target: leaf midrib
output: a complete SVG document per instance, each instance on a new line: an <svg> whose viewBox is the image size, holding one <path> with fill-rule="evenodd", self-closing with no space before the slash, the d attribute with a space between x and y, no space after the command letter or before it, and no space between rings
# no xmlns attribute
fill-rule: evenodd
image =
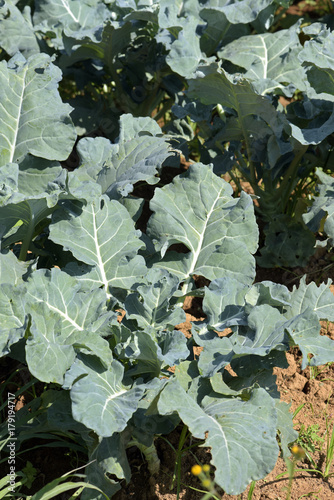
<svg viewBox="0 0 334 500"><path fill-rule="evenodd" d="M16 145L19 130L20 126L19 125L23 103L23 99L25 90L25 77L28 70L28 66L24 68L24 73L22 79L22 92L20 98L20 102L18 108L17 116L16 120L14 117L16 124L16 128L14 131L14 135L10 156L9 163L12 163L15 155Z"/></svg>
<svg viewBox="0 0 334 500"><path fill-rule="evenodd" d="M212 204L211 208L207 214L203 228L202 232L200 233L196 231L199 236L199 243L198 243L196 251L194 251L194 255L191 264L188 274L191 275L194 271L196 269L196 265L200 254L202 250L202 246L205 235L208 225L211 216L215 208L217 203L220 198L220 195L223 190L223 188L221 188L217 194L217 196L214 200Z"/></svg>

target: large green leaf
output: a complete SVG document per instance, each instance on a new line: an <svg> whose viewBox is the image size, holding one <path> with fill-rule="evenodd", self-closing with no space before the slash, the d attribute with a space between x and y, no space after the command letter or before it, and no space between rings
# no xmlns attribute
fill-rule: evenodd
<svg viewBox="0 0 334 500"><path fill-rule="evenodd" d="M197 333L196 342L200 338L202 343L207 339L210 341L213 331L222 331L230 326L247 324L245 309L245 295L249 288L244 283L231 278L220 278L211 282L208 288L206 288L202 307L206 317L205 321L201 323L197 321L195 329Z"/></svg>
<svg viewBox="0 0 334 500"><path fill-rule="evenodd" d="M234 40L240 38L249 34L251 28L249 24L232 24L227 18L223 11L212 8L204 8L200 12L200 17L208 23L201 37L200 44L201 48L208 56L215 52L220 45L225 45Z"/></svg>
<svg viewBox="0 0 334 500"><path fill-rule="evenodd" d="M247 147L256 140L271 135L275 132L279 136L281 135L283 124L270 100L258 94L254 89L251 83L245 79L234 81L232 76L227 74L224 70L219 68L215 63L208 66L199 68L196 74L197 78L189 80L189 88L188 97L199 99L203 104L220 104L225 107L235 110L236 114L228 119L224 129L219 134L220 141L242 140L246 140Z"/></svg>
<svg viewBox="0 0 334 500"><path fill-rule="evenodd" d="M133 376L150 375L150 377L159 377L161 370L162 360L160 355L161 351L153 335L145 331L138 331L132 333L125 343L120 343L116 346L115 350L119 359L126 360L127 363L131 363L130 375Z"/></svg>
<svg viewBox="0 0 334 500"><path fill-rule="evenodd" d="M133 28L131 23L127 22L123 24L115 23L109 21L100 29L93 28L80 31L77 33L74 31L69 32L69 35L74 38L67 38L66 43L67 53L62 54L58 61L61 68L65 68L72 65L78 61L90 59L98 59L102 60L112 74L115 63L115 58L130 44ZM62 45L62 41L58 40L58 44Z"/></svg>
<svg viewBox="0 0 334 500"><path fill-rule="evenodd" d="M205 293L202 307L206 317L205 321L201 322L194 322L192 328L193 338L198 345L204 347L200 354L198 365L199 370L202 376L209 377L229 364L234 355L233 346L228 337L218 337L217 332L221 332L225 329L237 325L243 325L247 324L247 318L245 308L245 294L249 288L243 283L231 278L221 278L211 282L208 288L205 288Z"/></svg>
<svg viewBox="0 0 334 500"><path fill-rule="evenodd" d="M229 365L234 355L233 346L229 338L225 337L216 337L204 344L204 349L201 351L198 363L198 367L200 374L204 377L212 377L217 372L226 366ZM194 337L197 344L201 345L203 343L202 339L197 340L195 334Z"/></svg>
<svg viewBox="0 0 334 500"><path fill-rule="evenodd" d="M109 477L105 473L103 469L96 464L96 461L88 465L85 469L85 474L87 481L93 485L99 487L103 494L88 488L84 489L80 496L81 500L105 500L107 494L107 498L112 498L121 488L120 483Z"/></svg>
<svg viewBox="0 0 334 500"><path fill-rule="evenodd" d="M278 310L266 304L264 304L253 308L248 316L248 323L247 327L241 327L238 332L234 333L230 338L234 352L239 355L246 354L252 354L262 356L268 355L272 349L281 350L286 350L286 341L283 326L285 322L284 318Z"/></svg>
<svg viewBox="0 0 334 500"><path fill-rule="evenodd" d="M39 379L48 382L62 383L64 374L74 361L76 350L97 356L105 366L109 365L112 359L112 355L107 341L101 336L109 332L109 322L118 323L116 314L106 309L106 296L103 290L97 289L90 293L80 292L80 284L76 279L53 267L52 271L40 270L33 273L27 284L27 292L25 296L26 309L30 314L32 319L31 334L27 342L26 351L27 361L31 372Z"/></svg>
<svg viewBox="0 0 334 500"><path fill-rule="evenodd" d="M276 377L273 372L273 367L288 368L285 352L276 350L271 350L269 354L265 356L259 356L252 354L234 357L231 362L231 367L233 371L237 376L233 375L226 369L223 373L224 379L230 388L237 391L243 391L249 393L250 388L262 387L275 401L275 405L280 395L277 388Z"/></svg>
<svg viewBox="0 0 334 500"><path fill-rule="evenodd" d="M334 44L334 34L328 29L322 29L319 33L310 40L307 40L299 56L299 58L306 70L308 79L310 86L308 90L308 95L313 98L320 99L325 99L330 101L334 101L334 60L333 56ZM312 29L312 25L308 28Z"/></svg>
<svg viewBox="0 0 334 500"><path fill-rule="evenodd" d="M296 101L291 103L287 108L287 118L288 118L292 136L302 145L318 144L328 137L334 130L334 103L327 99L321 99L317 95L315 99L310 100L309 101L305 95L303 101Z"/></svg>
<svg viewBox="0 0 334 500"><path fill-rule="evenodd" d="M275 464L278 456L278 448L276 440L276 412L273 399L262 389L254 390L248 402L237 398L226 398L216 399L206 396L200 407L184 390L176 380L171 380L165 387L161 393L158 403L159 413L166 414L177 412L182 420L188 427L194 437L202 439L208 434L204 445L211 448L212 459L211 463L216 467L215 480L228 494L239 494L243 492L250 481L262 478L271 471Z"/></svg>
<svg viewBox="0 0 334 500"><path fill-rule="evenodd" d="M108 18L110 14L105 4L97 0L36 0L33 18L35 29L48 34L53 33L50 42L57 48L64 49L64 43L62 39L64 33L67 37L71 36L81 38L88 36L95 38L94 33L102 25L104 20Z"/></svg>
<svg viewBox="0 0 334 500"><path fill-rule="evenodd" d="M208 0L210 1L205 3L205 9L209 9L217 12L217 16L219 16L219 13L223 13L226 17L230 23L234 24L245 23L243 24L249 23L253 21L257 18L261 11L265 9L274 2L271 0L241 0L235 3L232 3L227 0L223 0L223 2L215 0Z"/></svg>
<svg viewBox="0 0 334 500"><path fill-rule="evenodd" d="M205 321L193 323L192 331L195 342L204 348L200 355L198 366L202 376L210 377L230 363L235 354L242 355L244 360L245 355L260 356L268 356L271 351L285 349L288 344L284 331L284 327L287 322L282 313L282 306L290 306L287 301L289 297L288 290L284 287L270 282L260 283L250 287L230 278L213 280L209 287L205 289L205 294L203 302L203 310L206 315ZM232 328L231 332L223 331L227 328ZM223 332L223 336L218 336L216 332Z"/></svg>
<svg viewBox="0 0 334 500"><path fill-rule="evenodd" d="M315 282L306 283L306 277L304 276L301 280L298 288L294 287L291 293L291 308L289 308L285 314L286 317L291 318L295 315L298 315L302 313L307 309L313 310L317 315L319 320L325 320L334 321L334 296L331 292L329 286L331 283L331 279L327 284L321 283L318 287Z"/></svg>
<svg viewBox="0 0 334 500"><path fill-rule="evenodd" d="M51 208L57 203L58 197L63 190L59 182L62 177L65 173L59 163L35 157L29 156L19 165L15 163L8 163L0 168L0 181L2 188L0 194L0 206L4 206L10 204L16 204L25 200L40 200L45 198L47 205Z"/></svg>
<svg viewBox="0 0 334 500"><path fill-rule="evenodd" d="M36 270L29 279L27 285L26 303L29 305L31 313L33 317L48 315L47 311L55 313L62 323L62 333L68 336L77 331L82 332L87 330L104 334L109 331L107 322L112 319L116 320L116 313L106 311L106 296L103 290L97 289L93 292L88 294L80 291L80 282L75 278L56 268L50 270ZM45 308L42 313L40 308Z"/></svg>
<svg viewBox="0 0 334 500"><path fill-rule="evenodd" d="M22 287L16 287L11 284L2 282L0 289L0 322L1 326L0 337L0 356L8 354L11 345L17 342L24 336L28 321L25 311L24 304L24 298L25 289Z"/></svg>
<svg viewBox="0 0 334 500"><path fill-rule="evenodd" d="M0 195L0 235L3 239L0 246L4 248L16 243L21 242L20 259L25 261L28 249L34 249L32 241L39 232L42 225L48 225L50 216L55 209L60 196L66 197L65 182L66 173L60 166L44 160L35 158L37 164L35 168L30 166L32 157L28 157L30 161L23 161L22 171L17 164L7 164L0 168L0 181L2 188ZM40 161L46 163L45 170L41 170Z"/></svg>
<svg viewBox="0 0 334 500"><path fill-rule="evenodd" d="M156 189L154 196L150 203L150 207L154 212L149 221L147 231L163 258L155 265L165 268L183 280L188 278L194 274L198 274L211 279L227 276L233 277L244 283L251 283L254 278L254 259L251 254L257 250L257 231L251 198L242 191L240 199L232 199L232 187L212 173L212 167L199 164L193 164L186 173L175 178L172 184L168 185L161 189ZM169 246L175 243L183 243L190 252L187 253L166 252Z"/></svg>
<svg viewBox="0 0 334 500"><path fill-rule="evenodd" d="M136 376L149 373L151 377L160 377L161 367L173 366L178 364L189 356L189 349L187 345L187 340L183 333L177 330L171 331L138 331L133 332L129 337L125 343L118 343L115 349L119 358L127 361L134 362L132 367L128 373L132 376Z"/></svg>
<svg viewBox="0 0 334 500"><path fill-rule="evenodd" d="M11 1L3 1L0 7L0 45L10 56L14 56L15 53L19 51L26 57L39 52L39 46L32 25L30 17L30 11L29 7L22 12Z"/></svg>
<svg viewBox="0 0 334 500"><path fill-rule="evenodd" d="M158 332L156 336L159 348L158 355L160 360L162 360L163 364L171 367L178 364L182 361L188 358L190 354L189 348L187 344L187 340L183 332L177 330L172 331L162 331Z"/></svg>
<svg viewBox="0 0 334 500"><path fill-rule="evenodd" d="M122 384L124 368L118 361L114 360L111 364L108 370L102 369L102 366L92 360L83 362L78 358L67 373L65 379L65 388L71 387L72 412L74 418L96 432L100 437L110 437L116 432L120 432L125 429L127 423L136 409L141 398L144 392L144 387L136 386L131 389Z"/></svg>
<svg viewBox="0 0 334 500"><path fill-rule="evenodd" d="M95 180L102 186L102 193L107 193L110 198L118 199L122 196L127 196L133 189L135 182L144 181L152 185L159 181L157 174L166 158L171 155L170 146L162 136L161 129L154 120L148 117L135 118L129 114L123 114L120 120L120 134L118 143L113 144L106 139L99 137L94 139L90 138L84 138L78 144L78 151L82 165L73 174L83 180L87 177Z"/></svg>
<svg viewBox="0 0 334 500"><path fill-rule="evenodd" d="M200 40L196 33L196 28L198 21L193 17L189 17L186 22L183 23L183 29L179 32L177 40L172 43L168 54L166 60L173 71L185 77L191 77L193 73L196 69L202 57L202 53L200 49Z"/></svg>
<svg viewBox="0 0 334 500"><path fill-rule="evenodd" d="M97 446L89 456L89 463L84 470L88 481L97 486L111 498L121 487L120 483L109 477L113 475L120 479L126 479L127 482L130 481L131 473L126 454L126 446L130 436L127 430L122 433L114 433L111 437L105 438L100 438ZM97 495L96 491L93 495L88 490L85 494L81 495L82 500L102 500L105 498L101 495Z"/></svg>
<svg viewBox="0 0 334 500"><path fill-rule="evenodd" d="M46 20L49 28L56 25L67 26L75 24L73 26L78 29L78 25L85 27L90 26L98 26L104 18L104 14L106 11L106 6L97 0L85 0L81 1L77 0L36 0L35 4L34 21L35 24L40 23Z"/></svg>
<svg viewBox="0 0 334 500"><path fill-rule="evenodd" d="M261 250L257 260L261 267L267 268L271 268L278 265L288 267L305 266L310 258L314 253L315 239L315 235L310 231L301 223L293 219L289 216L285 214L281 214L273 217L269 224L264 228L265 240L265 244Z"/></svg>
<svg viewBox="0 0 334 500"><path fill-rule="evenodd" d="M60 191L61 187L57 182L63 177L65 177L65 172L58 161L49 161L42 158L33 157L29 155L22 163L20 163L18 175L18 191L26 196L31 198L36 197L40 198L42 193L47 193L50 200L55 194L55 190Z"/></svg>
<svg viewBox="0 0 334 500"><path fill-rule="evenodd" d="M207 22L207 26L201 38L201 48L210 55L216 49L242 37L251 33L254 28L259 33L265 32L271 25L274 19L274 15L279 3L282 4L282 1L272 1L266 0L262 1L248 0L243 0L236 2L218 1L212 0L205 3L200 11L200 16Z"/></svg>
<svg viewBox="0 0 334 500"><path fill-rule="evenodd" d="M321 226L322 220L325 220L324 225L324 230L333 244L334 242L334 178L326 174L321 170L317 168L316 170L316 174L321 184L317 185L318 196L314 199L313 203L306 214L303 214L303 220L312 231L317 232Z"/></svg>
<svg viewBox="0 0 334 500"><path fill-rule="evenodd" d="M329 362L334 362L334 342L329 337L320 335L320 326L317 314L309 308L293 319L286 325L286 329L295 345L298 345L303 355L302 365L301 368L305 369L307 365L313 366L317 366L325 364Z"/></svg>
<svg viewBox="0 0 334 500"><path fill-rule="evenodd" d="M13 285L16 285L22 282L22 277L27 271L30 264L29 262L25 262L19 261L12 251L6 251L0 253L0 281L1 285L5 283L9 283Z"/></svg>
<svg viewBox="0 0 334 500"><path fill-rule="evenodd" d="M125 301L126 317L129 319L135 319L140 329L146 329L151 327L155 329L172 329L175 325L184 322L186 317L184 311L179 307L172 309L170 305L170 301L179 285L179 280L165 271L154 268L149 271L146 277L149 284L138 286L135 293L128 295Z"/></svg>
<svg viewBox="0 0 334 500"><path fill-rule="evenodd" d="M277 400L276 405L278 425L280 445L284 458L288 458L291 454L290 450L288 446L290 444L297 440L299 434L293 427L293 416L290 410L291 404L288 404L282 401Z"/></svg>
<svg viewBox="0 0 334 500"><path fill-rule="evenodd" d="M306 73L297 56L302 48L298 36L299 30L298 26L294 25L288 30L281 30L275 33L266 33L241 37L225 46L222 50L218 52L219 57L230 61L234 64L246 69L244 77L254 82L254 88L261 94L269 93L279 88L285 92L285 86L293 83L293 89L287 89L289 97L297 87L298 90L305 90Z"/></svg>
<svg viewBox="0 0 334 500"><path fill-rule="evenodd" d="M28 339L26 345L26 360L30 373L38 379L47 383L53 383L62 384L64 379L64 374L70 367L74 361L76 356L74 348L68 340L68 335L62 332L62 323L59 315L43 306L38 310L31 308L29 310L33 317L30 329L31 336Z"/></svg>
<svg viewBox="0 0 334 500"><path fill-rule="evenodd" d="M146 273L146 268L143 257L137 255L138 250L145 245L139 240L140 232L135 230L133 221L125 208L118 201L110 200L105 196L88 203L82 207L82 212L79 216L75 213L68 212L67 219L50 225L50 238L55 242L63 246L65 250L69 250L79 260L93 267L92 271L87 278L97 287L103 286L106 293L109 293L109 287L130 288L134 282Z"/></svg>
<svg viewBox="0 0 334 500"><path fill-rule="evenodd" d="M0 63L0 119L2 123L2 129L0 135L0 165L15 162L21 162L28 153L51 160L64 160L69 156L75 141L75 131L69 116L71 109L69 105L63 104L57 90L58 82L61 78L61 72L51 61L50 57L44 53L31 56L26 60L19 52L7 64L5 60Z"/></svg>
<svg viewBox="0 0 334 500"><path fill-rule="evenodd" d="M0 198L0 207L4 206L9 203L14 203L22 201L24 199L24 195L22 193L18 193L18 182L19 168L17 164L13 163L9 163L0 167L0 181L1 185ZM4 229L1 229L1 233L4 234Z"/></svg>
<svg viewBox="0 0 334 500"><path fill-rule="evenodd" d="M20 259L26 259L26 253L34 236L36 226L45 219L49 217L55 208L49 208L46 198L40 199L30 199L14 204L8 204L4 207L1 208L0 217L0 236L3 237L7 236L2 242L2 249L14 243L22 242ZM16 231L14 227L19 221L20 223ZM11 228L14 228L9 235L8 232Z"/></svg>
<svg viewBox="0 0 334 500"><path fill-rule="evenodd" d="M289 291L287 287L283 285L269 281L262 281L254 284L246 294L246 298L247 302L253 306L258 305L265 304L282 309L283 306L289 306L291 302L291 296Z"/></svg>
<svg viewBox="0 0 334 500"><path fill-rule="evenodd" d="M192 0L185 2L181 0L176 0L172 3L167 0L159 0L159 5L160 7L158 17L159 27L163 29L168 29L174 27L178 27L182 26L183 19L182 18L185 13L189 13L189 8L192 15L195 17L199 9L198 3L196 1Z"/></svg>
<svg viewBox="0 0 334 500"><path fill-rule="evenodd" d="M70 391L60 391L56 389L48 389L41 394L42 406L47 409L47 422L52 428L61 431L74 431L82 435L86 442L90 439L88 435L89 430L73 419L71 408ZM93 436L91 441L94 441Z"/></svg>

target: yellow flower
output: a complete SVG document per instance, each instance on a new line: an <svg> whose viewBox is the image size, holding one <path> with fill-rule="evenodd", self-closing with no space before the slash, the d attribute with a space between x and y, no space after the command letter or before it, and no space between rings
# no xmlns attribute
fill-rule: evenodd
<svg viewBox="0 0 334 500"><path fill-rule="evenodd" d="M203 470L205 473L210 472L210 465L206 464L204 465L203 466Z"/></svg>
<svg viewBox="0 0 334 500"><path fill-rule="evenodd" d="M202 468L201 466L196 464L197 465L192 466L191 471L193 475L197 476L202 472Z"/></svg>
<svg viewBox="0 0 334 500"><path fill-rule="evenodd" d="M294 444L291 449L291 451L294 456L297 460L303 459L305 456L305 452L299 445L295 444Z"/></svg>
<svg viewBox="0 0 334 500"><path fill-rule="evenodd" d="M203 487L207 488L208 489L212 488L211 487L211 483L210 479L204 479L202 482Z"/></svg>

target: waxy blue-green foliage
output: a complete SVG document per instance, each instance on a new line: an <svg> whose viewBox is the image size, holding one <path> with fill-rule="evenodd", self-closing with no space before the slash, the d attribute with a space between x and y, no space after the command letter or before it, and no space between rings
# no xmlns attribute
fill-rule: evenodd
<svg viewBox="0 0 334 500"><path fill-rule="evenodd" d="M43 395L44 420L40 419L37 428L78 433L88 451L87 479L111 497L121 486L106 475L129 481L130 470L125 451L130 442L150 447L156 434L170 433L181 420L211 450L217 483L229 494L240 494L250 481L264 477L274 467L279 451L276 434L284 455L295 438L288 406L280 402L272 367L286 367L285 350L297 344L303 355L303 367L334 361L333 342L319 334L321 319L334 320L334 298L327 285L302 282L290 292L286 287L268 281L254 284L258 232L252 198L243 191L238 198L220 175L236 165L258 195L261 215L271 222L261 260L263 265L301 264L313 251L314 235L322 226L333 244L333 178L318 168L319 195L304 217L292 219L286 209L292 191L314 171L315 144L322 155L317 161L330 157L327 139L334 129L331 47L334 35L323 22L304 27L301 23L274 32L276 8L287 7L286 1L225 1L63 0L0 1L0 236L0 346L2 355L22 360L36 379L57 385L60 391L48 390ZM205 320L193 322L190 340L177 328L186 319L182 304L187 295L202 296ZM192 163L188 170L161 187L165 165L179 165L174 145L186 155L195 148L203 163ZM155 192L149 201L150 215L144 233L137 228L145 201L138 193L143 186ZM71 172L61 167L77 141L78 167ZM284 108L277 102L280 95L290 98L298 93L304 98ZM164 135L155 120L172 108ZM194 277L200 275L212 283L197 290ZM193 358L193 345L203 347L198 359ZM86 489L81 498L101 498ZM230 365L237 376L232 377L225 368Z"/></svg>

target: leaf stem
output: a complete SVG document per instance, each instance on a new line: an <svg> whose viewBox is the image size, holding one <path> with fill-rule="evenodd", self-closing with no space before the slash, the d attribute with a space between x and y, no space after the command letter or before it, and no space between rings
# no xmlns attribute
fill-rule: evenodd
<svg viewBox="0 0 334 500"><path fill-rule="evenodd" d="M230 171L229 174L231 178L231 180L235 183L237 190L237 194L241 193L242 189L242 187L239 180L237 176L232 173L232 171Z"/></svg>
<svg viewBox="0 0 334 500"><path fill-rule="evenodd" d="M300 161L307 150L308 146L306 145L301 148L292 161L281 183L274 196L274 200L281 200L281 205L283 211L285 207L291 194L296 177Z"/></svg>
<svg viewBox="0 0 334 500"><path fill-rule="evenodd" d="M252 186L254 190L256 193L257 185L255 182L254 186L250 176L247 173L247 165L242 155L239 151L236 151L235 153L237 160L239 164L238 167L244 177Z"/></svg>
<svg viewBox="0 0 334 500"><path fill-rule="evenodd" d="M191 281L191 276L188 276L188 277L184 282L181 289L183 295L186 295L188 291L189 286ZM183 303L181 303L180 307L182 307Z"/></svg>
<svg viewBox="0 0 334 500"><path fill-rule="evenodd" d="M248 165L250 172L250 177L252 186L254 187L258 185L257 182L255 168L251 159L251 149L248 136L246 130L245 131L242 123L242 129L244 134L244 138L247 152L248 161Z"/></svg>
<svg viewBox="0 0 334 500"><path fill-rule="evenodd" d="M334 426L330 435L330 432L328 418L326 418L326 426L327 440L326 461L326 465L324 475L324 479L328 478L331 474L330 475L330 470L333 462L334 450Z"/></svg>
<svg viewBox="0 0 334 500"><path fill-rule="evenodd" d="M183 447L187 437L188 428L185 424L182 429L179 441L176 459L177 473L177 500L179 500L179 498L181 487L181 471L182 461Z"/></svg>
<svg viewBox="0 0 334 500"><path fill-rule="evenodd" d="M166 100L165 100L162 107L153 117L154 120L157 121L164 116L167 111L172 107L173 101L171 98Z"/></svg>
<svg viewBox="0 0 334 500"><path fill-rule="evenodd" d="M34 231L34 222L31 218L28 224L24 223L26 225L27 229L24 239L22 241L21 247L20 249L19 260L24 261L26 261L27 256L30 244L32 240Z"/></svg>
<svg viewBox="0 0 334 500"><path fill-rule="evenodd" d="M290 500L291 496L291 491L295 473L295 469L296 461L294 457L293 460L290 464L289 471L289 480L287 488L287 491L286 500Z"/></svg>
<svg viewBox="0 0 334 500"><path fill-rule="evenodd" d="M158 473L160 469L160 460L157 454L157 452L154 441L152 443L149 447L143 444L136 439L132 437L131 441L128 445L132 444L138 447L145 457L151 475L154 475Z"/></svg>

